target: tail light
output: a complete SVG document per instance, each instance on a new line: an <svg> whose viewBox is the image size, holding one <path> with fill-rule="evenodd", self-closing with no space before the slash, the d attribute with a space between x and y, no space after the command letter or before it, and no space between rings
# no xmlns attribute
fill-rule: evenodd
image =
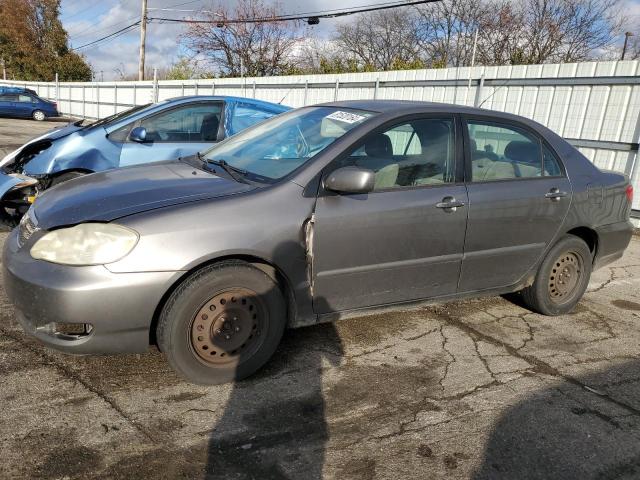
<svg viewBox="0 0 640 480"><path fill-rule="evenodd" d="M628 185L626 188L625 192L627 199L630 204L632 204L633 200L633 187L632 185Z"/></svg>

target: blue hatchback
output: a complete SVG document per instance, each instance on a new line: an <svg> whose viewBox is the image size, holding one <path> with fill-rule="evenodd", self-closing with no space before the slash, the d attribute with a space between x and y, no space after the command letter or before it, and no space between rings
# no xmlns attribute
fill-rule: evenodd
<svg viewBox="0 0 640 480"><path fill-rule="evenodd" d="M38 121L46 120L46 118L59 116L56 103L40 98L32 90L16 88L6 88L0 88L0 117L9 117L32 118Z"/></svg>
<svg viewBox="0 0 640 480"><path fill-rule="evenodd" d="M225 138L275 115L287 111L290 107L247 98L224 96L191 96L167 100L154 104L137 106L109 117L89 123L82 120L48 132L10 153L0 161L0 222L15 224L41 191L67 180L90 173L145 163L169 160L193 155L208 148Z"/></svg>

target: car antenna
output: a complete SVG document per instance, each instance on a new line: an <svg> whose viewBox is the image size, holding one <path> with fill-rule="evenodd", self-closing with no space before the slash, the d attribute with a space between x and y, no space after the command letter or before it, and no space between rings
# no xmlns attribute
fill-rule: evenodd
<svg viewBox="0 0 640 480"><path fill-rule="evenodd" d="M282 103L293 89L294 89L296 85L302 83L299 81L295 84L289 89L278 103L278 104L282 104Z"/></svg>

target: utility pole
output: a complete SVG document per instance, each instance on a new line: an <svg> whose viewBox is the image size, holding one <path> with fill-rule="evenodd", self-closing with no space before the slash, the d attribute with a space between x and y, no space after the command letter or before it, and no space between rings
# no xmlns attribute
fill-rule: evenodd
<svg viewBox="0 0 640 480"><path fill-rule="evenodd" d="M624 60L628 44L628 40L630 36L634 36L632 32L625 32L625 36L623 48L621 56L621 60Z"/></svg>
<svg viewBox="0 0 640 480"><path fill-rule="evenodd" d="M145 58L146 29L147 25L147 0L142 0L141 15L141 20L140 25L141 29L140 40L139 67L139 73L138 78L140 81L144 80Z"/></svg>

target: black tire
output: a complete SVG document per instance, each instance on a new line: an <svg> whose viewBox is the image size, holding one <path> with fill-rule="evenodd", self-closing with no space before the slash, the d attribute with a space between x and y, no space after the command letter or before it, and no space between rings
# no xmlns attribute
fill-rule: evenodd
<svg viewBox="0 0 640 480"><path fill-rule="evenodd" d="M52 178L51 182L50 187L52 187L73 179L81 177L88 173L77 171L69 171L59 174Z"/></svg>
<svg viewBox="0 0 640 480"><path fill-rule="evenodd" d="M32 118L37 121L43 121L46 119L46 115L40 110L36 110L32 112Z"/></svg>
<svg viewBox="0 0 640 480"><path fill-rule="evenodd" d="M263 271L247 263L238 261L227 261L202 268L186 278L170 296L161 313L156 331L158 347L165 354L170 365L182 376L192 382L205 385L218 384L245 378L255 372L267 362L274 353L282 337L286 324L286 306L278 284Z"/></svg>
<svg viewBox="0 0 640 480"><path fill-rule="evenodd" d="M550 250L540 266L533 284L520 292L525 305L532 310L545 315L554 316L565 314L572 310L582 297L588 285L592 269L592 254L586 243L581 239L572 235L567 235L559 240Z"/></svg>

